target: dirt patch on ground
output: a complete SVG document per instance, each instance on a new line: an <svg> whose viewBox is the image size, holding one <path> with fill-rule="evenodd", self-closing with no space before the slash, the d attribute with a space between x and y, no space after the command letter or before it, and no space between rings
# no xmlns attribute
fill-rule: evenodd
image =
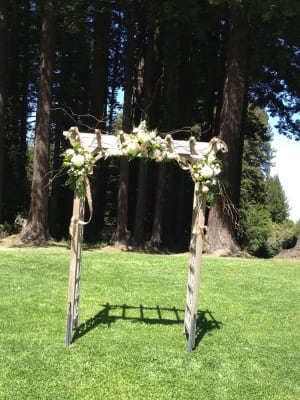
<svg viewBox="0 0 300 400"><path fill-rule="evenodd" d="M11 235L0 239L0 247L6 248L17 247L25 247L25 245L20 238L20 235L18 234L14 235Z"/></svg>
<svg viewBox="0 0 300 400"><path fill-rule="evenodd" d="M24 242L21 239L20 234L15 234L10 236L2 237L0 240L0 248L6 249L21 248L32 248L36 247L43 248L55 247L60 248L66 248L67 246L66 244L60 243L52 240L50 241L37 244Z"/></svg>
<svg viewBox="0 0 300 400"><path fill-rule="evenodd" d="M53 240L37 244L24 242L21 240L20 233L0 238L0 249L27 248L61 248L70 249L70 243L57 242ZM122 250L127 250L121 247L113 246L95 246L84 243L82 248L85 250L99 251L110 252L116 252Z"/></svg>
<svg viewBox="0 0 300 400"><path fill-rule="evenodd" d="M300 250L294 249L287 249L289 250L284 250L279 253L275 258L285 259L294 260L300 260Z"/></svg>
<svg viewBox="0 0 300 400"><path fill-rule="evenodd" d="M54 248L63 248L68 249L70 246L67 244L54 241L50 241L37 245L30 243L24 243L21 239L19 234L15 234L13 235L7 236L0 239L0 249L28 248L32 247L47 248L51 247ZM109 245L100 247L98 246L91 246L84 244L83 246L84 250L111 252L125 251L130 252L143 252L142 250L138 251L132 248L127 248L124 246L111 246ZM290 249L281 251L275 258L278 259L296 260L300 260L300 250ZM184 255L188 257L189 253L187 252L180 252L176 253L168 252L152 252L151 253L163 254ZM239 254L239 257L250 258L243 255ZM144 253L150 253L150 251L145 250Z"/></svg>

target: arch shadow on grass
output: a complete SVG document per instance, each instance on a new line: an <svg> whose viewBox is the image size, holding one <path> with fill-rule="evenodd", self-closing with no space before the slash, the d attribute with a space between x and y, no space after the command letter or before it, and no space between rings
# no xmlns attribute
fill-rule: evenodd
<svg viewBox="0 0 300 400"><path fill-rule="evenodd" d="M183 324L184 320L184 310L176 308L175 306L170 308L157 305L154 307L147 307L142 305L136 306L131 306L126 304L120 305L112 305L107 303L102 305L101 310L96 315L79 325L75 331L73 337L72 342L74 342L100 325L105 325L109 327L119 319L130 320L133 322L140 322L148 324L159 324L164 325ZM208 310L198 310L197 323L195 344L195 348L199 345L205 335L216 329L220 329L223 324L215 319L212 312Z"/></svg>

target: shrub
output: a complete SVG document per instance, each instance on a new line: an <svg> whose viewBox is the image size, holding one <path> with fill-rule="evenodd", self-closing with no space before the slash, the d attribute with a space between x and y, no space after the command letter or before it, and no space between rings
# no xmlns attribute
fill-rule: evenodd
<svg viewBox="0 0 300 400"><path fill-rule="evenodd" d="M294 222L290 221L286 221L280 224L275 224L277 223L272 224L272 234L268 241L271 245L277 243L280 247L280 249L289 249L294 247L296 243L298 231L297 226Z"/></svg>
<svg viewBox="0 0 300 400"><path fill-rule="evenodd" d="M248 209L243 212L241 223L244 232L241 238L241 244L244 250L255 256L268 258L273 256L274 250L271 244L269 245L267 242L272 233L272 224L269 212L260 205L251 205Z"/></svg>
<svg viewBox="0 0 300 400"><path fill-rule="evenodd" d="M13 227L12 225L7 223L7 222L2 223L4 224L0 224L0 238L3 238L8 236L12 234L13 232Z"/></svg>

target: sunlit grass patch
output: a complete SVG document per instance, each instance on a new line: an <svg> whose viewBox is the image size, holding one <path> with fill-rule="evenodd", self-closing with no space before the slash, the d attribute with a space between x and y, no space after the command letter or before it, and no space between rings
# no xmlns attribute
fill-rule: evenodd
<svg viewBox="0 0 300 400"><path fill-rule="evenodd" d="M182 335L188 256L150 255L118 252L86 251L83 256L79 322L79 328L69 349L64 346L69 262L69 252L64 249L19 249L0 252L0 399L181 399L296 400L300 399L300 313L300 263L295 261L226 259L204 257L202 271L196 349L188 355L186 338Z"/></svg>

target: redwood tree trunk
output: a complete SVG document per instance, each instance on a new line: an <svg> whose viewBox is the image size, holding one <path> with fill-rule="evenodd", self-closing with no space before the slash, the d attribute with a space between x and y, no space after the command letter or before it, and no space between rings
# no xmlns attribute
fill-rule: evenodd
<svg viewBox="0 0 300 400"><path fill-rule="evenodd" d="M132 242L135 247L141 248L144 246L145 234L145 221L147 201L147 192L148 170L147 160L140 159L138 167L139 168L138 175L138 188L136 210L134 226L134 232Z"/></svg>
<svg viewBox="0 0 300 400"><path fill-rule="evenodd" d="M5 94L4 96L6 78L5 76L6 70L5 66L6 56L5 48L6 34L6 29L5 27L6 23L6 19L7 1L5 0L0 2L0 61L1 59L0 66L0 222L2 221L3 199L3 194L4 162L4 156L5 134L4 111L4 102Z"/></svg>
<svg viewBox="0 0 300 400"><path fill-rule="evenodd" d="M94 21L93 48L93 60L91 86L91 99L90 112L92 116L90 124L91 127L100 129L105 132L106 128L107 107L108 87L109 50L109 33L111 22L111 9L98 7ZM105 204L107 179L108 162L102 160L98 163L98 167L94 172L94 183L92 187L92 192L94 208L93 217L91 223L87 225L84 234L85 239L91 242L100 240L100 232L104 225Z"/></svg>
<svg viewBox="0 0 300 400"><path fill-rule="evenodd" d="M140 70L139 74L140 78L140 91L143 97L142 120L145 120L148 128L152 128L157 123L151 119L151 107L156 94L157 80L158 78L155 74L156 70L154 67L154 63L158 61L158 49L159 29L154 21L150 21L148 27L147 40L145 52L145 61L140 63ZM145 225L147 201L148 175L150 171L148 167L148 163L143 160L139 160L138 185L137 200L134 230L133 241L134 246L143 247L145 236Z"/></svg>
<svg viewBox="0 0 300 400"><path fill-rule="evenodd" d="M154 250L158 250L161 246L162 240L163 214L165 201L165 195L166 169L167 167L165 163L161 163L158 167L158 174L156 192L154 212L152 227L152 232L150 242L151 246Z"/></svg>
<svg viewBox="0 0 300 400"><path fill-rule="evenodd" d="M91 106L90 111L93 116L102 121L95 125L95 119L91 119L91 126L94 128L101 128L105 130L105 121L107 113L108 82L108 69L109 33L111 18L110 10L98 10L94 22L93 62L93 69L91 83Z"/></svg>
<svg viewBox="0 0 300 400"><path fill-rule="evenodd" d="M32 241L38 243L45 241L49 239L48 217L48 185L49 163L49 133L50 117L51 91L53 68L54 21L54 5L52 0L45 0L43 4L43 14L42 21L41 42L40 75L38 97L34 154L31 199L29 213L27 223L21 234L22 240L27 241Z"/></svg>
<svg viewBox="0 0 300 400"><path fill-rule="evenodd" d="M148 168L147 161L140 159L138 162L138 172L137 193L137 197L133 232L132 243L135 247L142 248L144 247L145 235L145 220L147 199L148 175ZM149 88L151 76L149 72L150 65L147 66L148 70L146 74L145 72L146 66L148 62L152 63L149 58L149 36L147 41L145 55L143 54L140 58L138 66L136 93L137 103L140 108L135 114L136 123L139 116L139 122L144 119L149 127L149 107L147 102L148 98L145 94L149 93Z"/></svg>
<svg viewBox="0 0 300 400"><path fill-rule="evenodd" d="M125 49L124 94L123 116L122 125L123 132L129 133L132 129L132 106L133 84L132 85L134 62L134 51L135 47L134 32L134 20L135 22L133 4L129 3L125 13L127 32L127 40L125 44ZM128 159L125 157L120 157L120 169L118 193L117 216L117 222L116 231L113 240L113 244L118 245L128 245L129 235L127 228L128 218L128 176L129 170Z"/></svg>
<svg viewBox="0 0 300 400"><path fill-rule="evenodd" d="M240 251L235 238L235 220L236 216L234 210L239 206L239 201L241 174L242 147L243 143L242 126L246 96L247 58L247 19L245 10L241 7L236 6L232 11L232 16L230 28L227 58L227 67L223 92L223 97L220 118L220 138L224 140L228 145L229 151L223 158L223 169L222 178L228 183L227 194L232 205L231 212L222 197L213 208L209 211L209 252L222 255L228 255Z"/></svg>

